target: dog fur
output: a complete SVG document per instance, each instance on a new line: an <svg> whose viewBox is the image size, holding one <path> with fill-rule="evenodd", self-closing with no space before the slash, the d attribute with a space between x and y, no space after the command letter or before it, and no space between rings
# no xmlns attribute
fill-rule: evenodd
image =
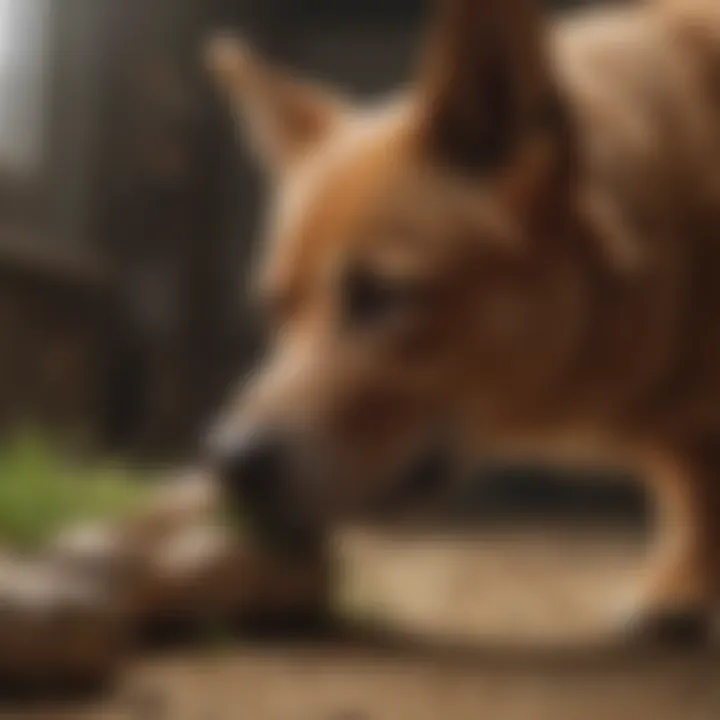
<svg viewBox="0 0 720 720"><path fill-rule="evenodd" d="M641 603L648 617L707 616L720 600L720 12L712 0L658 0L615 9L587 10L552 21L543 18L534 0L446 0L440 9L425 63L414 86L376 107L358 108L338 93L292 79L255 56L241 43L221 37L210 46L209 61L271 179L272 200L258 288L274 333L270 356L229 407L219 430L228 445L257 428L281 430L293 459L287 492L298 512L321 521L352 515L387 490L422 448L442 431L461 462L477 462L490 453L625 465L639 471L658 502L659 539Z"/></svg>

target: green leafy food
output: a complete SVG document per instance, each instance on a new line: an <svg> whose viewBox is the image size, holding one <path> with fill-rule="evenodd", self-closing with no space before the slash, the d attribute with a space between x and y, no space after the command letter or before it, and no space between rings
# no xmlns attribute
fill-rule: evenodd
<svg viewBox="0 0 720 720"><path fill-rule="evenodd" d="M113 520L128 516L141 507L150 489L149 474L128 469L117 463L74 459L40 437L31 433L24 433L0 445L0 543L19 549L32 549L51 538L57 532L73 523L92 520Z"/></svg>

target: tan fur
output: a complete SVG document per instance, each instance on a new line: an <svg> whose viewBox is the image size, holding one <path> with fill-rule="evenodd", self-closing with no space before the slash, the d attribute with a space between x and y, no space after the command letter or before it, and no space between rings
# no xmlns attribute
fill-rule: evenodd
<svg viewBox="0 0 720 720"><path fill-rule="evenodd" d="M658 1L625 9L593 11L555 22L544 36L530 0L451 0L424 81L389 107L360 111L334 106L332 123L297 150L279 171L261 289L274 308L277 339L270 359L228 414L226 433L248 425L289 427L297 453L298 483L313 513L348 514L392 481L399 470L440 427L458 440L457 454L525 453L551 459L586 458L639 468L657 493L660 519L665 529L656 570L648 582L647 604L667 609L705 607L720 600L720 284L720 13L713 2ZM352 331L342 321L343 271L359 264L398 283L421 283L424 297L401 319L408 327ZM237 72L245 60L229 52L223 61ZM481 133L495 142L491 149L478 142Z"/></svg>

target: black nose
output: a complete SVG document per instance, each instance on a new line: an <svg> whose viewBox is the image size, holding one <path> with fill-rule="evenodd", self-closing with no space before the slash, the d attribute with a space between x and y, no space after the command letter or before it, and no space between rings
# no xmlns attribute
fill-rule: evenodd
<svg viewBox="0 0 720 720"><path fill-rule="evenodd" d="M240 441L235 441L220 447L211 440L209 451L215 470L218 474L232 513L238 515L256 537L274 551L286 554L299 554L315 553L321 542L321 536L318 531L294 510L295 504L289 496L291 492L289 457L287 445L275 436L257 434Z"/></svg>
<svg viewBox="0 0 720 720"><path fill-rule="evenodd" d="M263 516L274 514L280 503L284 471L284 453L281 445L276 439L269 436L252 436L225 450L216 461L224 485L232 503L242 510L247 510L252 514L258 513Z"/></svg>

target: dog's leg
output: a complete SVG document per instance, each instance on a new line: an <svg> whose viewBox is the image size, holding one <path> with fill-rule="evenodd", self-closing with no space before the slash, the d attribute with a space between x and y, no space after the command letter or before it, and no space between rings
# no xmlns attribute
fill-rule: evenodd
<svg viewBox="0 0 720 720"><path fill-rule="evenodd" d="M706 638L712 628L713 613L720 599L720 443L700 445L678 452L654 456L650 466L649 481L655 494L658 526L658 536L641 599L633 618L633 628L642 637L674 643L692 642Z"/></svg>

